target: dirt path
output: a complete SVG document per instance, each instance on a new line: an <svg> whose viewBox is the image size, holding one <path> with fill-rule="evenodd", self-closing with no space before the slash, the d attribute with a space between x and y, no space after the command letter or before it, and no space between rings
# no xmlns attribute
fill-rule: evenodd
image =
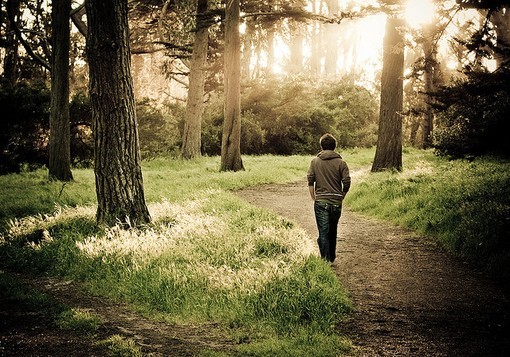
<svg viewBox="0 0 510 357"><path fill-rule="evenodd" d="M347 207L343 211L340 226L337 259L333 268L350 292L356 311L350 319L339 324L340 331L352 338L360 354L364 356L510 356L510 299L501 288L467 265L447 255L436 246L408 231L352 213ZM317 234L312 205L305 182L285 185L271 185L238 191L239 196L254 204L271 209L303 227L314 238Z"/></svg>
<svg viewBox="0 0 510 357"><path fill-rule="evenodd" d="M106 347L98 346L97 342L116 335L133 340L145 355L158 356L196 356L205 351L228 352L234 347L234 341L222 337L216 325L174 325L148 319L126 306L101 297L92 296L86 293L76 284L70 281L60 281L53 278L16 275L19 280L27 285L51 296L58 302L67 306L91 312L100 317L103 322L99 330L92 335L58 329L55 325L53 317L38 309L28 310L17 306L9 301L0 301L0 356L102 356L108 355Z"/></svg>

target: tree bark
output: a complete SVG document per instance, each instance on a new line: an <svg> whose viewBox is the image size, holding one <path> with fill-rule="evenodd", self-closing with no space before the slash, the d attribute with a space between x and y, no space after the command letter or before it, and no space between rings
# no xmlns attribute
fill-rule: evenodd
<svg viewBox="0 0 510 357"><path fill-rule="evenodd" d="M383 66L381 78L381 95L378 136L376 152L372 168L372 172L390 169L402 170L402 118L401 114L403 106L403 83L404 49L403 36L399 31L399 27L403 26L404 22L398 18L387 17L386 31L383 46Z"/></svg>
<svg viewBox="0 0 510 357"><path fill-rule="evenodd" d="M201 136L202 118L204 107L204 89L206 73L205 67L207 62L208 40L208 27L204 18L207 11L207 0L198 0L196 20L197 31L195 35L192 57L190 65L189 84L186 108L182 148L181 152L183 159L193 159L201 156Z"/></svg>
<svg viewBox="0 0 510 357"><path fill-rule="evenodd" d="M70 23L69 16L71 8L71 0L53 1L51 15L52 21L51 92L50 130L49 151L49 162L48 166L50 179L65 181L69 181L73 179L71 170L70 147L69 91L69 61L70 39Z"/></svg>
<svg viewBox="0 0 510 357"><path fill-rule="evenodd" d="M331 76L335 76L337 73L338 47L338 36L339 26L336 24L325 24L325 31L326 39L325 43L327 44L326 51L325 66L324 70L326 75ZM339 13L339 8L337 0L328 0L326 1L328 12L328 17L333 17Z"/></svg>
<svg viewBox="0 0 510 357"><path fill-rule="evenodd" d="M20 0L8 0L5 6L9 8L9 13L16 14L9 19L6 19L6 29L5 33L6 43L3 65L3 76L12 87L17 83L18 71L19 51L18 53L19 42L14 33L15 29L18 26L14 23L10 23L12 19L18 19L20 10Z"/></svg>
<svg viewBox="0 0 510 357"><path fill-rule="evenodd" d="M137 225L149 222L150 216L145 202L142 175L132 78L130 70L131 64L129 37L127 0L87 0L86 7L88 18L87 53L90 75L90 94L92 110L95 151L95 175L98 206L96 218L99 224L112 225L118 223Z"/></svg>
<svg viewBox="0 0 510 357"><path fill-rule="evenodd" d="M424 69L424 73L425 95L424 93L425 109L422 125L422 148L425 149L432 147L432 134L434 126L434 115L431 103L431 93L434 91L435 87L434 83L435 71L437 67L436 50L432 32L427 31L422 45L424 53L425 62Z"/></svg>
<svg viewBox="0 0 510 357"><path fill-rule="evenodd" d="M226 7L225 43L224 76L225 87L224 104L224 121L222 134L221 161L220 171L237 171L244 170L240 150L241 125L240 112L240 36L239 32L240 14L240 7L239 0L226 0Z"/></svg>

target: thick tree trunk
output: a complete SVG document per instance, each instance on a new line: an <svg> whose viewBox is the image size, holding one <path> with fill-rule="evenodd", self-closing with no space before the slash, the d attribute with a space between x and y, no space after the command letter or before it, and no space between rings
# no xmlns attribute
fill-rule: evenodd
<svg viewBox="0 0 510 357"><path fill-rule="evenodd" d="M239 171L244 169L241 157L240 148L241 129L240 106L240 36L239 32L240 14L240 9L239 0L226 0L225 49L224 78L225 83L224 108L224 120L222 136L221 159L220 171Z"/></svg>
<svg viewBox="0 0 510 357"><path fill-rule="evenodd" d="M97 220L99 224L113 225L119 222L137 225L149 222L150 216L145 202L139 149L138 134L131 72L127 0L88 0L86 4L88 24L87 51L90 75L90 93L92 109L95 147L95 165L96 191L98 203Z"/></svg>
<svg viewBox="0 0 510 357"><path fill-rule="evenodd" d="M376 152L372 168L372 172L388 169L402 170L402 119L401 115L403 104L403 82L404 50L403 37L398 28L403 26L404 22L401 19L388 17L386 26L386 30L383 47L383 66L381 78L381 98L378 136Z"/></svg>
<svg viewBox="0 0 510 357"><path fill-rule="evenodd" d="M53 1L51 14L52 20L52 36L51 93L50 130L49 153L49 178L64 181L69 181L73 179L71 170L70 147L69 93L69 61L70 39L70 21L69 16L71 8L71 0Z"/></svg>
<svg viewBox="0 0 510 357"><path fill-rule="evenodd" d="M207 0L198 0L197 11L197 30L193 47L192 59L190 64L189 85L185 116L182 150L182 158L189 159L197 158L201 156L201 136L202 118L204 107L203 103L204 97L204 89L206 73L205 66L206 66L208 46L208 27L203 20L207 9Z"/></svg>

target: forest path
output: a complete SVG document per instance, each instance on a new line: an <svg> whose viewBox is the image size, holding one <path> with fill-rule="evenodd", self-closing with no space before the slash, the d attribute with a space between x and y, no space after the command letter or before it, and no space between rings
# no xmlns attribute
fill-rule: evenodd
<svg viewBox="0 0 510 357"><path fill-rule="evenodd" d="M448 255L436 245L410 231L355 214L344 207L340 221L336 260L333 268L347 289L354 304L355 312L349 319L339 324L339 332L350 337L356 348L355 354L366 356L510 356L510 301L504 290L468 265ZM313 237L318 235L306 181L282 185L266 185L237 191L238 195L253 204L270 209L299 225Z"/></svg>

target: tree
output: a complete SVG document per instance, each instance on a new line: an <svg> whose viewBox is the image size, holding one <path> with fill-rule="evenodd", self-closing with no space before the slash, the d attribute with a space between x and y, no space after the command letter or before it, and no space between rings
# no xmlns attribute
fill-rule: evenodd
<svg viewBox="0 0 510 357"><path fill-rule="evenodd" d="M52 46L51 69L51 102L50 125L49 158L48 166L50 179L69 181L73 179L71 169L70 146L69 94L69 60L70 38L70 29L69 16L71 9L71 0L62 0L52 2Z"/></svg>
<svg viewBox="0 0 510 357"><path fill-rule="evenodd" d="M188 95L186 106L182 150L182 157L186 159L193 159L201 156L201 125L204 106L203 106L205 78L206 72L205 68L207 59L208 41L208 23L205 18L207 10L207 0L198 0L196 20L196 31L195 38L190 66Z"/></svg>
<svg viewBox="0 0 510 357"><path fill-rule="evenodd" d="M378 137L375 157L372 167L372 172L388 169L402 170L402 126L403 90L404 46L403 37L399 29L404 24L403 20L397 17L388 16L383 46L383 65L381 79L381 94Z"/></svg>
<svg viewBox="0 0 510 357"><path fill-rule="evenodd" d="M87 42L87 56L89 64L90 80L89 88L92 110L95 151L94 168L98 206L96 218L98 223L110 225L119 222L138 225L150 222L150 216L145 202L139 148L137 124L131 71L128 18L128 0L87 0L86 7L88 19Z"/></svg>
<svg viewBox="0 0 510 357"><path fill-rule="evenodd" d="M2 47L5 47L5 53L3 61L3 76L7 82L12 86L16 84L18 73L18 63L19 59L18 48L19 42L14 33L14 29L17 27L16 24L11 22L11 20L19 18L20 6L20 0L8 0L6 5L8 13L14 15L8 19L7 19L5 27L5 37L3 40Z"/></svg>
<svg viewBox="0 0 510 357"><path fill-rule="evenodd" d="M240 108L240 36L239 32L240 10L239 0L226 0L225 33L224 84L225 82L224 107L224 119L222 135L221 160L220 171L237 171L244 170L240 150L241 127Z"/></svg>

